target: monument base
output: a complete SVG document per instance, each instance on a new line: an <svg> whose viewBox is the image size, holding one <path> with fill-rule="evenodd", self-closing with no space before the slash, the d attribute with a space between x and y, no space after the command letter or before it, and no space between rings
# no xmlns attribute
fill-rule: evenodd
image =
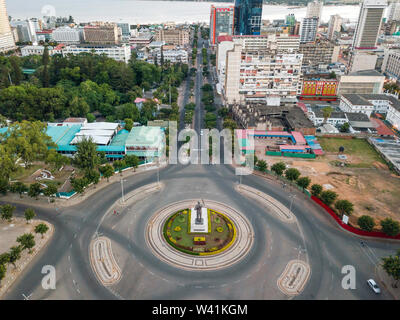
<svg viewBox="0 0 400 320"><path fill-rule="evenodd" d="M197 211L193 207L191 210L190 229L190 233L209 233L208 212L207 208L203 207L201 213L201 223L197 222L196 219L197 215Z"/></svg>

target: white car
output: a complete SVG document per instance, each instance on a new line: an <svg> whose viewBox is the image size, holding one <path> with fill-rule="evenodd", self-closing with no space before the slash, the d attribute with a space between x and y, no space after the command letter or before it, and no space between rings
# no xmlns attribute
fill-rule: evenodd
<svg viewBox="0 0 400 320"><path fill-rule="evenodd" d="M379 287L373 279L368 279L370 280L367 280L368 285L370 286L373 291L377 294L379 294L381 291Z"/></svg>

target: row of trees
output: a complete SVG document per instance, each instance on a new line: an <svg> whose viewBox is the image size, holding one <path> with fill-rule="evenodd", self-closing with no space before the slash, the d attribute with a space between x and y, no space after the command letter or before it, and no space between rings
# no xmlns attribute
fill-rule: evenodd
<svg viewBox="0 0 400 320"><path fill-rule="evenodd" d="M21 257L23 251L27 249L29 253L32 253L32 250L36 244L32 233L27 233L18 237L16 240L19 245L11 247L9 251L4 253L0 254L0 285L6 274L9 263L16 267L16 263ZM15 207L11 205L7 204L0 207L1 219L9 221L12 221L14 210L15 212ZM48 226L44 223L39 223L34 227L34 232L43 236L49 230ZM33 209L29 208L25 210L24 215L28 224L36 215Z"/></svg>
<svg viewBox="0 0 400 320"><path fill-rule="evenodd" d="M338 194L331 190L323 190L323 187L319 184L312 184L310 190L312 195L321 199L322 202L329 206L334 208L339 214L341 218L345 215L350 216L354 211L354 204L346 199L338 199ZM280 176L284 175L289 181L294 182L300 187L304 189L307 189L311 183L311 179L308 177L300 177L300 171L295 168L286 168L286 164L283 162L278 162L271 166L271 171ZM390 236L397 236L400 232L400 223L390 218L386 218L380 222L380 224L384 233ZM373 218L366 215L364 215L358 218L357 223L362 230L369 232L373 230L376 224ZM256 160L256 165L260 171L265 172L268 168L267 163L263 160Z"/></svg>

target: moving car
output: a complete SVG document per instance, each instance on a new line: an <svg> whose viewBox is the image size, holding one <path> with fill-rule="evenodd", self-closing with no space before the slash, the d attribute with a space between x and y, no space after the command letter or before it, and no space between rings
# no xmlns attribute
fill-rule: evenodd
<svg viewBox="0 0 400 320"><path fill-rule="evenodd" d="M373 291L377 294L379 294L381 291L379 287L373 279L368 279L370 280L367 280L368 285L370 286Z"/></svg>

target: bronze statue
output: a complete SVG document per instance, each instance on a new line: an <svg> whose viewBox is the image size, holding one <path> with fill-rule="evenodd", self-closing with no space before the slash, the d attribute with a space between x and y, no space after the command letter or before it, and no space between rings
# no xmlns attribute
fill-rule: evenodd
<svg viewBox="0 0 400 320"><path fill-rule="evenodd" d="M202 213L202 207L199 201L198 202L194 209L195 209L197 214L196 215L195 224L203 224Z"/></svg>

